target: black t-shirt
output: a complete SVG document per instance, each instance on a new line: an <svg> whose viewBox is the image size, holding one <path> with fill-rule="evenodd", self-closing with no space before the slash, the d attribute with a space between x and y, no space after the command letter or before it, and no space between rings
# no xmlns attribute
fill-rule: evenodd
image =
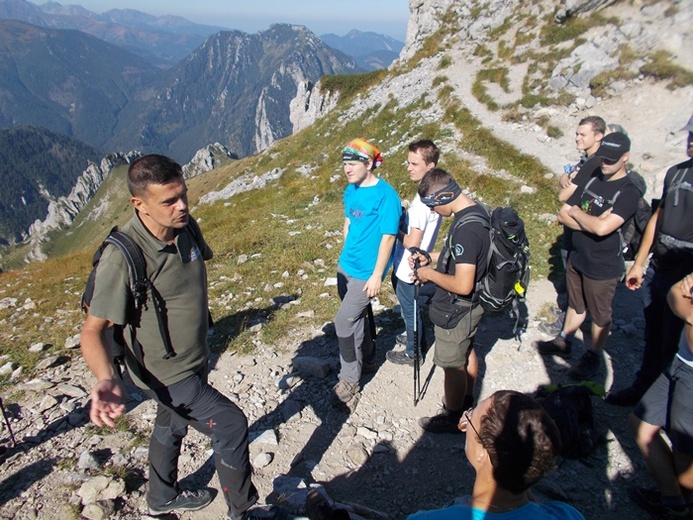
<svg viewBox="0 0 693 520"><path fill-rule="evenodd" d="M662 241L667 236L686 242L693 242L693 190L693 158L669 168L665 177L660 205L659 228L655 242L654 261L656 268L666 270L671 273L679 273L675 276L680 279L693 271L693 250L666 244Z"/></svg>
<svg viewBox="0 0 693 520"><path fill-rule="evenodd" d="M585 158L579 162L576 166L577 173L571 181L574 184L578 186L577 190L581 184L583 185L587 183L600 169L601 165L601 159L596 158L594 154L586 158ZM572 231L569 227L564 227L564 231L561 248L568 251L572 250Z"/></svg>
<svg viewBox="0 0 693 520"><path fill-rule="evenodd" d="M475 278L477 283L485 274L487 265L487 257L490 244L490 238L488 229L478 222L468 222L457 227L459 220L470 214L478 214L488 222L489 216L485 209L478 204L474 204L456 214L447 236L436 267L437 272L454 275L457 264L476 264ZM435 301L443 299L448 300L452 297L449 292L437 286L431 305L435 305ZM456 295L457 299L471 300L472 294L468 295Z"/></svg>
<svg viewBox="0 0 693 520"><path fill-rule="evenodd" d="M588 215L599 216L612 207L612 213L621 216L625 221L635 214L640 196L638 189L627 176L614 180L608 181L604 179L601 169L584 184L580 184L566 203L571 206L577 205ZM621 277L625 268L620 237L618 229L605 236L600 236L584 231L573 230L572 237L572 248L569 257L576 269L592 279L603 280Z"/></svg>

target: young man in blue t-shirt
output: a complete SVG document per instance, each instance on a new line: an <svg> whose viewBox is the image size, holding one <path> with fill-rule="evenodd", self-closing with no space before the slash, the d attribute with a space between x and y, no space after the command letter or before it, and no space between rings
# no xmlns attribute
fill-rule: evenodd
<svg viewBox="0 0 693 520"><path fill-rule="evenodd" d="M335 396L340 402L347 403L360 391L360 378L363 371L375 371L375 351L370 322L370 300L380 293L382 281L392 262L393 247L398 230L401 208L400 200L394 188L372 173L382 162L382 155L376 147L364 139L354 139L342 151L344 170L348 183L343 196L345 211L344 236L345 240L338 267L338 290L342 303L335 318L335 327L339 345L341 367L338 382L334 388Z"/></svg>

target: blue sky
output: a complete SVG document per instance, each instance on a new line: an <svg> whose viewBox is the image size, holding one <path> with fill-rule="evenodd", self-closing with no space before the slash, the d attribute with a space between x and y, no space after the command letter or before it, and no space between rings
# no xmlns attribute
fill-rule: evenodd
<svg viewBox="0 0 693 520"><path fill-rule="evenodd" d="M348 1L328 0L171 0L164 1L158 0L57 0L64 5L77 4L95 12L100 13L114 8L133 9L155 15L177 15L198 23L225 27L251 33L268 28L271 23L279 22L304 25L317 34L333 33L342 36L353 29L376 32L404 41L409 14L409 0L352 0ZM43 4L42 0L32 0L38 4Z"/></svg>

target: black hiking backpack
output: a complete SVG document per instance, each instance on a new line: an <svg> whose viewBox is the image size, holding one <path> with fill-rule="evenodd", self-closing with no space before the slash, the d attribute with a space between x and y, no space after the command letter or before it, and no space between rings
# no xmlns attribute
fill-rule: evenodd
<svg viewBox="0 0 693 520"><path fill-rule="evenodd" d="M591 396L603 394L603 387L592 384L583 383L572 385L547 385L540 387L535 396L553 420L559 430L561 441L561 449L560 454L564 457L574 459L582 458L591 454L598 442L599 435L595 428Z"/></svg>
<svg viewBox="0 0 693 520"><path fill-rule="evenodd" d="M524 300L529 283L530 274L529 261L530 256L528 240L525 231L524 222L513 207L496 207L490 214L490 219L485 219L477 214L468 214L455 223L455 228L470 222L479 222L489 231L490 239L490 245L487 257L486 273L478 283L474 293L486 310L498 311L519 300ZM489 210L485 205L480 204L488 214ZM452 238L453 232L448 235Z"/></svg>
<svg viewBox="0 0 693 520"><path fill-rule="evenodd" d="M652 215L652 206L642 197L638 199L637 208L635 214L624 223L620 229L622 251L624 260L628 261L635 260L640 246L645 229Z"/></svg>
<svg viewBox="0 0 693 520"><path fill-rule="evenodd" d="M638 172L628 170L628 175L631 181L639 189L640 196L635 214L630 218L621 226L620 230L623 258L627 261L635 260L640 246L645 230L654 210L644 197L647 190L647 185L645 180Z"/></svg>
<svg viewBox="0 0 693 520"><path fill-rule="evenodd" d="M95 252L92 259L92 270L88 277L81 301L81 306L84 312L88 313L95 287L97 266L106 247L113 244L123 255L128 269L128 283L132 298L128 305L126 326L130 327L132 341L134 345L136 327L139 323L141 311L146 304L148 291L152 293L152 298L154 302L156 293L152 283L147 276L146 267L146 261L140 248L129 235L119 230L116 225ZM113 341L109 343L113 360L119 370L124 364L124 360L126 345L124 337L125 325L112 324L106 334L112 333ZM162 330L166 352L164 359L169 359L175 356L167 331ZM154 305L160 329L165 326L159 305ZM195 240L198 237L191 231Z"/></svg>

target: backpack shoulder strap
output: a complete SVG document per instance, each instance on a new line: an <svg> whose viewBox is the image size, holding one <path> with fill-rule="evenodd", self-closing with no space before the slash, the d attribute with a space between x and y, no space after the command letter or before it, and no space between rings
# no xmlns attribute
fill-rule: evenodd
<svg viewBox="0 0 693 520"><path fill-rule="evenodd" d="M465 215L457 221L455 222L454 226L448 235L448 250L451 256L455 256L451 253L453 252L452 243L454 232L462 226L469 223L477 223L482 224L482 226L490 232L492 231L492 227L488 211L486 217L476 213L472 213ZM486 211L485 207L483 211Z"/></svg>
<svg viewBox="0 0 693 520"><path fill-rule="evenodd" d="M103 243L115 245L122 252L128 268L128 273L129 285L134 298L134 303L135 309L140 309L146 300L146 294L149 282L146 272L146 263L141 249L128 234L115 228L113 228Z"/></svg>
<svg viewBox="0 0 693 520"><path fill-rule="evenodd" d="M164 360L175 356L161 306L160 297L151 281L147 275L145 258L139 245L126 233L113 228L103 243L115 245L122 253L128 267L129 284L133 295L135 312L139 312L146 303L148 290L150 292L152 302L165 349ZM132 349L136 349L136 327L130 322L131 340Z"/></svg>

